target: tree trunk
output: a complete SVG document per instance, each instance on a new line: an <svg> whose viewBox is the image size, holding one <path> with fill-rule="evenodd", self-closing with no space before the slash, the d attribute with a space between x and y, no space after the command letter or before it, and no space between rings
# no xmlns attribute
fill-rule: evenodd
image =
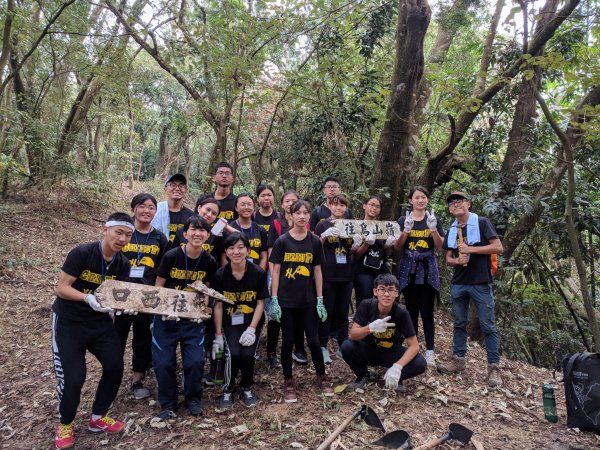
<svg viewBox="0 0 600 450"><path fill-rule="evenodd" d="M485 86L493 49L493 45L497 31L498 24L500 19L501 13L505 3L505 0L497 0L495 10L491 20L490 27L484 47L480 64L479 72L477 75L475 85L473 91L474 95L479 95L485 90Z"/></svg>
<svg viewBox="0 0 600 450"><path fill-rule="evenodd" d="M390 195L383 200L382 217L391 218L397 215L395 210L400 192L406 182L407 164L410 153L414 148L410 141L410 134L414 113L416 92L423 73L424 60L423 49L424 38L430 21L431 13L427 0L399 0L399 8L397 32L396 60L391 85L391 97L388 105L385 124L380 135L371 185L372 191L387 191Z"/></svg>
<svg viewBox="0 0 600 450"><path fill-rule="evenodd" d="M166 178L170 172L171 151L171 147L168 141L168 125L164 124L162 128L159 140L159 153L156 161L155 172L157 178L162 181Z"/></svg>

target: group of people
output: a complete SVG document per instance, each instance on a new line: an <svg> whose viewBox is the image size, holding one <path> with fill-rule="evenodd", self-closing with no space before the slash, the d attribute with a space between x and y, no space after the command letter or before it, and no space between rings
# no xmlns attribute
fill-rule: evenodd
<svg viewBox="0 0 600 450"><path fill-rule="evenodd" d="M335 356L346 363L357 377L348 387L362 393L370 379L369 366L385 367L384 386L402 393L407 391L404 381L422 373L435 362L433 309L441 288L435 253L444 249L447 263L455 268L451 287L454 318L454 343L452 360L436 365L442 374L464 371L469 300L474 300L485 337L488 360L488 384L498 387L502 382L499 369L499 338L495 327L490 254L502 252L502 245L490 221L471 212L468 194L456 191L447 197L448 209L455 219L446 235L433 210L428 211L429 191L417 185L409 194L410 211L398 220L401 232L383 239L370 233L344 236L333 221L354 218L337 177L327 177L323 184L324 202L314 208L294 190L281 195L281 211L275 211L275 189L261 184L253 197L250 193L233 194L233 166L222 161L214 169L215 191L199 197L193 212L182 204L187 193L187 178L180 173L168 177L164 186L166 200L159 202L149 193L140 193L131 200L131 213L111 213L103 227L101 241L78 245L68 255L60 273L53 305L52 338L53 361L56 375L60 422L56 428L55 447L60 449L74 446L74 420L86 374L85 354L88 350L101 362L102 372L88 426L89 431L120 432L125 424L106 415L123 379L125 350L129 333L133 331L130 393L138 400L152 395L143 379L152 366L157 382L158 417L164 420L174 417L178 406L177 347L181 350L184 403L192 416L202 415L203 382L214 382L205 371L205 354L211 362L224 353L226 363L224 386L217 412L230 411L237 394L248 408L260 402L253 388L257 345L264 328L267 334L266 351L270 368L283 371L283 398L286 403L298 402L298 392L293 375L293 364L308 364L308 349L316 372L315 385L325 397L335 394L325 367L332 363L329 340L332 332L337 341ZM96 298L94 292L107 278L180 290L191 290L190 285L199 280L223 294L232 303L203 299L214 313L208 321L144 314L131 310L113 311ZM373 195L362 204L364 221L380 220L382 201ZM387 257L395 250L401 253L397 275L391 275ZM422 320L427 351L421 356L417 336L419 315ZM348 320L354 290L356 308L350 327ZM401 292L406 306L398 302ZM281 334L280 356L276 353Z"/></svg>

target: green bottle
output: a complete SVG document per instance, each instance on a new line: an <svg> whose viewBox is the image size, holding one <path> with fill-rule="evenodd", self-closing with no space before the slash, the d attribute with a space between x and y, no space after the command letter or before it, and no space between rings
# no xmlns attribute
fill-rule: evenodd
<svg viewBox="0 0 600 450"><path fill-rule="evenodd" d="M544 413L546 420L553 423L557 423L558 419L556 407L556 402L554 392L554 386L551 384L543 384L542 390Z"/></svg>

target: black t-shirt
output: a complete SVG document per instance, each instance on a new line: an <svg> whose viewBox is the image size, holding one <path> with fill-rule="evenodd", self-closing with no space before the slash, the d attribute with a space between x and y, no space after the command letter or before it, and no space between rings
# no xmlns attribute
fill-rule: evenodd
<svg viewBox="0 0 600 450"><path fill-rule="evenodd" d="M357 259L354 266L356 273L360 273L369 274L375 276L380 274L389 272L386 259L385 248L385 240L377 239L373 245L368 248L364 255Z"/></svg>
<svg viewBox="0 0 600 450"><path fill-rule="evenodd" d="M241 280L237 280L233 275L230 263L218 269L215 275L213 288L221 293L227 298L235 302L236 306L224 303L223 306L223 319L222 323L224 327L232 326L232 321L231 317L236 313L240 313L244 314L244 325L247 326L251 323L258 300L263 300L269 296L266 271L254 264L247 264L245 272Z"/></svg>
<svg viewBox="0 0 600 450"><path fill-rule="evenodd" d="M352 237L344 238L329 236L323 243L323 248L325 259L322 265L323 281L352 281L354 274L354 267L353 256L351 252L353 241ZM334 226L332 222L328 220L323 220L316 225L315 233L318 237L326 230Z"/></svg>
<svg viewBox="0 0 600 450"><path fill-rule="evenodd" d="M419 221L415 220L413 226L405 243L403 248L411 251L426 252L431 250L435 250L434 241L426 221L426 217ZM444 232L439 220L438 220L436 228L440 236L444 237ZM400 224L401 229L404 229L405 217L400 217L397 222Z"/></svg>
<svg viewBox="0 0 600 450"><path fill-rule="evenodd" d="M207 239L202 246L203 250L210 254L219 263L223 251L222 246L223 236L216 236L210 232ZM185 245L187 242L183 234L183 229L179 229L172 244L172 248ZM211 226L215 224L213 223Z"/></svg>
<svg viewBox="0 0 600 450"><path fill-rule="evenodd" d="M305 238L300 241L294 239L288 232L279 237L275 242L270 257L270 262L281 265L280 270L278 293L279 302L282 307L295 308L306 308L316 303L316 291L314 277L314 267L323 264L324 258L322 245L318 237L309 232Z"/></svg>
<svg viewBox="0 0 600 450"><path fill-rule="evenodd" d="M173 289L193 291L189 285L198 280L207 283L212 282L218 266L214 258L205 251L202 251L199 257L195 258L186 257L184 245L170 250L169 250L163 257L158 269L157 275L166 280L164 287Z"/></svg>
<svg viewBox="0 0 600 450"><path fill-rule="evenodd" d="M169 242L169 248L172 248L172 243L178 230L183 228L188 218L194 214L192 210L184 206L180 211L174 212L169 210L169 216L170 220L169 225L169 234L168 238Z"/></svg>
<svg viewBox="0 0 600 450"><path fill-rule="evenodd" d="M470 254L468 263L466 267L459 265L454 267L454 272L451 283L462 285L485 284L493 282L491 270L491 259L490 255ZM491 239L498 238L496 231L488 218L478 216L478 222L480 233L480 242L472 246L482 246L489 245ZM468 226L462 226L464 242L468 242ZM443 245L444 250L449 250L448 245L448 239L446 235ZM458 251L453 249L454 257L458 257Z"/></svg>
<svg viewBox="0 0 600 450"><path fill-rule="evenodd" d="M331 212L329 208L325 204L321 204L312 211L310 216L309 223L310 230L313 231L315 230L317 224L321 221L325 219L329 219L331 216ZM350 208L346 208L348 209L344 215L344 219L353 219L352 212Z"/></svg>
<svg viewBox="0 0 600 450"><path fill-rule="evenodd" d="M291 227L288 223L283 214L281 214L275 221L274 219L273 225L269 231L267 245L268 248L272 248L276 240L282 235L288 232ZM279 224L280 232L276 231L278 230L277 224Z"/></svg>
<svg viewBox="0 0 600 450"><path fill-rule="evenodd" d="M267 234L263 227L252 221L250 228L243 229L238 220L236 220L229 225L238 230L248 238L250 242L250 251L248 257L253 263L258 265L260 261L260 253L267 250Z"/></svg>
<svg viewBox="0 0 600 450"><path fill-rule="evenodd" d="M264 228L268 236L273 225L274 220L279 218L279 214L274 209L270 216L263 216L258 210L254 216L254 221L259 225Z"/></svg>
<svg viewBox="0 0 600 450"><path fill-rule="evenodd" d="M101 243L99 241L80 245L70 251L62 267L62 271L76 278L71 287L83 293L93 293L100 285L105 280L113 279L123 281L128 281L130 269L130 264L126 256L120 252L113 257L112 261L108 262L103 259L100 247ZM71 320L81 321L105 318L107 314L94 311L88 304L82 301L73 301L57 297L53 304L52 309L58 316Z"/></svg>
<svg viewBox="0 0 600 450"><path fill-rule="evenodd" d="M416 335L408 312L403 306L396 302L393 303L391 311L387 314L392 318L386 323L397 325L394 327L389 327L384 333L371 333L362 340L373 346L384 349L391 349L401 345L405 339ZM378 300L375 298L364 300L360 303L352 320L360 326L366 326L375 320L379 319Z"/></svg>
<svg viewBox="0 0 600 450"><path fill-rule="evenodd" d="M235 209L235 205L236 197L231 191L228 196L220 200L217 200L220 208L220 212L217 218L225 218L228 222L232 222L233 220L237 219L238 215ZM208 198L215 198L215 192L203 195L198 198L198 202Z"/></svg>
<svg viewBox="0 0 600 450"><path fill-rule="evenodd" d="M154 286L156 277L156 273L162 257L166 251L168 243L167 239L163 233L153 228L149 233L142 233L135 231L132 236L131 241L122 250L129 261L132 267L144 267L143 278L130 278L129 281L131 282Z"/></svg>

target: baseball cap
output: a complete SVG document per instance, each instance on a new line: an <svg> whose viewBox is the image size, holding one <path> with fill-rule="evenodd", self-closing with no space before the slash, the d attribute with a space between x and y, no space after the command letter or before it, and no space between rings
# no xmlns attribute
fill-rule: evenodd
<svg viewBox="0 0 600 450"><path fill-rule="evenodd" d="M469 196L466 193L458 191L454 191L447 197L446 202L449 203L454 200L457 199L464 199L468 201L469 200Z"/></svg>
<svg viewBox="0 0 600 450"><path fill-rule="evenodd" d="M187 185L187 181L186 177L182 174L181 173L177 173L175 174L170 176L166 178L164 185L166 186L169 183L175 181L179 181L185 185Z"/></svg>

